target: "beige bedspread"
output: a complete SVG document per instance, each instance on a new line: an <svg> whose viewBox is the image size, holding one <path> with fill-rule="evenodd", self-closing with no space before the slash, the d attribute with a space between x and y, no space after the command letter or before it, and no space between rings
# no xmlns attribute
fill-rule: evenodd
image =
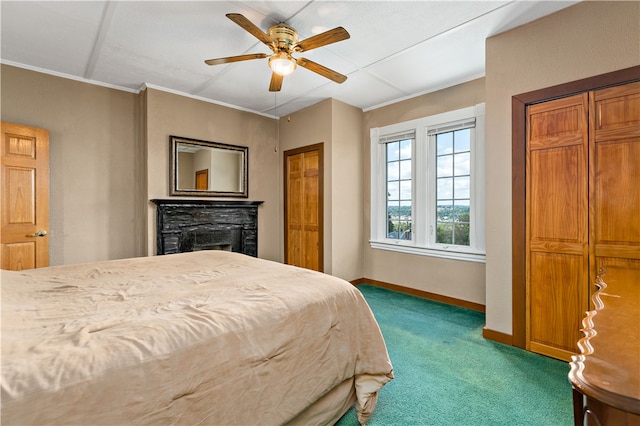
<svg viewBox="0 0 640 426"><path fill-rule="evenodd" d="M307 408L339 386L355 388L360 420L365 423L376 404L377 391L393 377L392 368L378 325L359 291L347 282L327 275L225 251L199 252L56 267L16 272L2 271L2 345L1 410L2 424L154 424L277 425L299 420ZM336 419L344 410L345 401L331 401L328 397L315 407L327 411L311 419Z"/></svg>

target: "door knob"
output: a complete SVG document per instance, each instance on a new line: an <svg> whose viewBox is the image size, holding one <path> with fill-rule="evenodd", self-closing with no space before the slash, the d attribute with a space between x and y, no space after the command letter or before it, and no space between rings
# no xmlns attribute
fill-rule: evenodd
<svg viewBox="0 0 640 426"><path fill-rule="evenodd" d="M47 232L44 230L40 230L35 233L31 234L28 234L27 237L43 237L47 235Z"/></svg>

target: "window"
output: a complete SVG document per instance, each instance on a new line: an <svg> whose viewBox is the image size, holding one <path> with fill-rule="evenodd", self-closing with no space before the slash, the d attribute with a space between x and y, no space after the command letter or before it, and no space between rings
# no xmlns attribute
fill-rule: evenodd
<svg viewBox="0 0 640 426"><path fill-rule="evenodd" d="M412 163L412 153L413 137L399 140L395 140L385 143L386 149L386 177L387 199L386 211L388 219L386 232L387 238L401 240L410 240L412 228L412 177L411 173Z"/></svg>
<svg viewBox="0 0 640 426"><path fill-rule="evenodd" d="M471 179L470 164L470 139L471 133L469 128L463 130L451 131L435 134L436 158L435 176L436 182L436 243L469 246L470 218L470 183Z"/></svg>
<svg viewBox="0 0 640 426"><path fill-rule="evenodd" d="M472 107L384 127L371 129L371 244L373 248L473 261L484 261L485 240L484 217L484 104Z"/></svg>

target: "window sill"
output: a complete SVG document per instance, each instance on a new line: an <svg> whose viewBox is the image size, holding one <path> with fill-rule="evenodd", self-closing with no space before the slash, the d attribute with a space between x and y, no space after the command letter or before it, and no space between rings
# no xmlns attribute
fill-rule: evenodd
<svg viewBox="0 0 640 426"><path fill-rule="evenodd" d="M400 242L396 243L392 243L376 241L370 241L370 248L393 251L404 253L443 258L453 260L457 260L482 263L485 263L486 256L485 253L475 252L468 252L449 250L442 250L415 246Z"/></svg>

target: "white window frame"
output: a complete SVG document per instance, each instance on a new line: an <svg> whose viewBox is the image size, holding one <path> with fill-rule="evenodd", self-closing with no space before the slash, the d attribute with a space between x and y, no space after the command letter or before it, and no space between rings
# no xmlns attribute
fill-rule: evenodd
<svg viewBox="0 0 640 426"><path fill-rule="evenodd" d="M370 129L371 157L371 203L370 246L375 249L379 249L459 260L485 262L485 103L475 106L382 127ZM471 153L471 161L470 246L435 244L436 211L435 206L435 142L428 140L436 136L428 136L429 129L436 128L475 119L475 126L472 130ZM387 214L386 209L386 158L384 141L391 135L407 133L415 132L412 161L412 240L399 240L387 238L386 231Z"/></svg>

